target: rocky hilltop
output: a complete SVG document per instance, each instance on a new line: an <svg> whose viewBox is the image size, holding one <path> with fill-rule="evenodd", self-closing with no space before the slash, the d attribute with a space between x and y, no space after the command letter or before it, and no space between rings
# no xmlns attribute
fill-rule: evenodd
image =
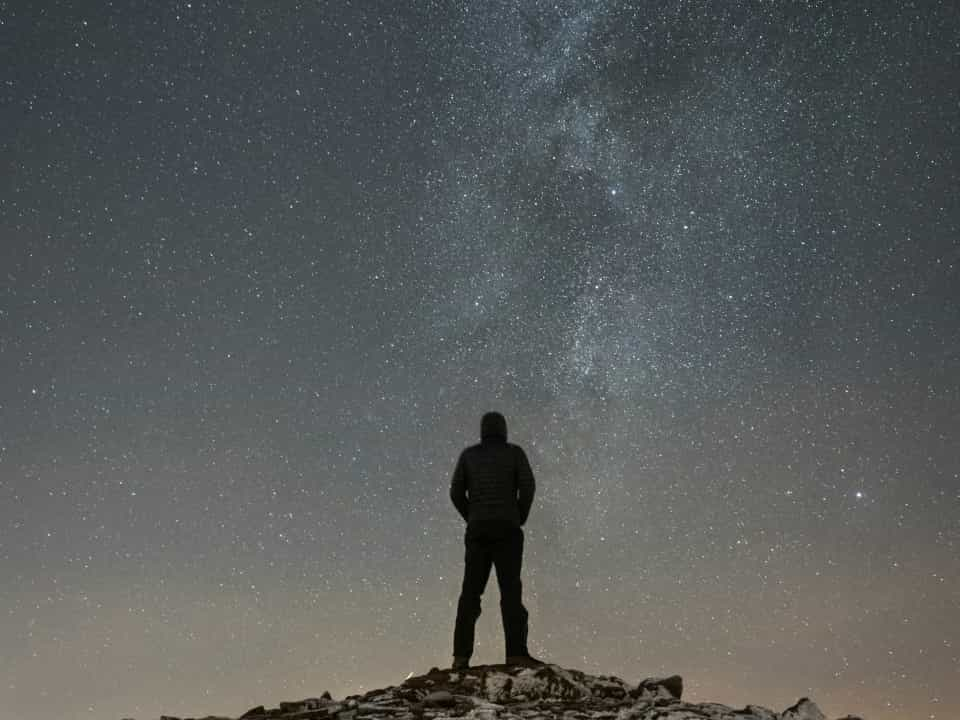
<svg viewBox="0 0 960 720"><path fill-rule="evenodd" d="M284 702L271 710L259 705L240 716L242 720L451 720L457 718L468 720L827 720L814 702L805 698L779 713L753 704L737 710L717 703L690 703L682 701L683 682L681 677L651 678L634 685L612 676L595 676L553 665L530 667L487 665L460 671L431 669L427 674L408 678L401 684L336 701L328 694L295 702ZM233 720L209 716L203 720ZM160 720L180 720L167 715ZM863 720L848 715L844 720Z"/></svg>

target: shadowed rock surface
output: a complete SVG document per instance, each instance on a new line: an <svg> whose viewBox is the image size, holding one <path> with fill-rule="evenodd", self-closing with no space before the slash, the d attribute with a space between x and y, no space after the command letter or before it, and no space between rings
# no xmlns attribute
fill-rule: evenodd
<svg viewBox="0 0 960 720"><path fill-rule="evenodd" d="M814 702L805 697L780 713L753 704L738 710L715 703L688 703L682 701L683 682L680 676L647 679L633 685L613 676L595 676L553 665L532 668L486 664L459 671L432 669L426 674L409 678L400 685L372 691L337 701L328 694L295 702L283 702L276 708L254 707L239 717L243 720L443 720L459 718L466 720L827 720ZM850 714L842 720L863 720ZM201 720L232 720L209 716ZM181 720L164 715L162 720Z"/></svg>

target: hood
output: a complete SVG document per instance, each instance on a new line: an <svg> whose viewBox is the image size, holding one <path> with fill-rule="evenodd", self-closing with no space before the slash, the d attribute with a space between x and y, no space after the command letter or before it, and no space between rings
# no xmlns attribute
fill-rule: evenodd
<svg viewBox="0 0 960 720"><path fill-rule="evenodd" d="M485 440L489 438L498 438L504 441L507 441L507 425L504 416L498 412L488 412L483 417L481 421L481 439Z"/></svg>

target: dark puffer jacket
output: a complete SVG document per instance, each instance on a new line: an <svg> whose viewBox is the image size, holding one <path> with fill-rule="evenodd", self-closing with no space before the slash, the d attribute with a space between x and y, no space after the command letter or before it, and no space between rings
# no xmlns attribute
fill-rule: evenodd
<svg viewBox="0 0 960 720"><path fill-rule="evenodd" d="M521 447L507 442L507 428L505 418L499 413L485 413L481 423L481 443L466 448L461 454L452 478L450 495L454 505L471 528L492 524L507 524L517 527L524 525L530 512L535 491L535 480L526 455Z"/></svg>

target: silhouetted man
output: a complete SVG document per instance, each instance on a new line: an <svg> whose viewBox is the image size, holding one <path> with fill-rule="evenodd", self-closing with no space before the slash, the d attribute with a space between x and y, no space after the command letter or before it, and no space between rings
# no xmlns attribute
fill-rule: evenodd
<svg viewBox="0 0 960 720"><path fill-rule="evenodd" d="M473 651L475 624L481 613L481 597L489 577L491 566L495 567L501 598L501 607L507 664L536 665L544 664L529 655L527 644L528 614L522 603L521 571L524 535L522 529L530 512L535 490L534 476L522 447L507 442L507 427L505 417L497 412L487 412L481 420L481 442L464 450L461 454L452 478L450 495L454 505L467 522L464 578L458 605L454 638L454 669L467 668Z"/></svg>

